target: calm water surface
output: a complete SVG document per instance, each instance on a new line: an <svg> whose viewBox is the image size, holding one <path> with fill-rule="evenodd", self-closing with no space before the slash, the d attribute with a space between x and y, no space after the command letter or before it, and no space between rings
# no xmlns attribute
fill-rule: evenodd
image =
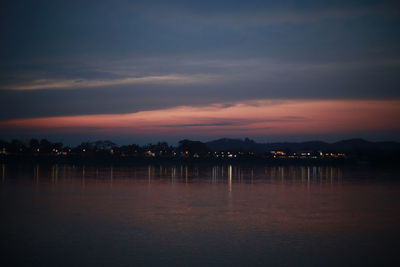
<svg viewBox="0 0 400 267"><path fill-rule="evenodd" d="M139 166L133 167L53 165L12 165L2 164L0 168L0 215L1 261L8 266L366 266L399 265L400 215L400 174L399 170L332 167L215 166Z"/></svg>

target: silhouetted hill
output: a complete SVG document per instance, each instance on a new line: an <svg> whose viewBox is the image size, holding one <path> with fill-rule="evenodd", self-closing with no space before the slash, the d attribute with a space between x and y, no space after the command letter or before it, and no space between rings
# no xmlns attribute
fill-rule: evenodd
<svg viewBox="0 0 400 267"><path fill-rule="evenodd" d="M400 148L400 143L398 142L373 142L367 141L363 139L348 139L350 140L345 140L334 143L331 145L332 149L339 151L339 150L345 152L359 150L381 150L386 151L399 150Z"/></svg>
<svg viewBox="0 0 400 267"><path fill-rule="evenodd" d="M249 139L234 139L224 138L222 139L214 140L206 143L210 150L215 151L243 151L264 152L268 152L273 150L292 151L328 151L347 152L363 150L372 150L389 151L400 150L400 142L372 142L361 139L349 139L330 144L330 143L319 141L295 142L260 143L254 141Z"/></svg>
<svg viewBox="0 0 400 267"><path fill-rule="evenodd" d="M303 151L324 150L328 150L330 145L330 144L320 141L309 141L307 142L298 142L300 143L294 142L275 143L271 143L259 144L263 147L264 151L278 150L289 151Z"/></svg>
<svg viewBox="0 0 400 267"><path fill-rule="evenodd" d="M247 138L243 140L241 139L234 139L224 138L222 139L215 140L206 143L210 150L215 151L243 151L264 152L274 150L291 150L295 151L304 150L304 151L311 150L327 150L330 146L330 144L320 141L311 141L298 143L294 142L265 143L257 143L252 140Z"/></svg>
<svg viewBox="0 0 400 267"><path fill-rule="evenodd" d="M258 151L261 149L259 144L252 140L247 138L243 140L241 139L237 139L221 138L223 139L213 140L215 141L206 142L206 144L211 151L226 151L230 150L235 151Z"/></svg>

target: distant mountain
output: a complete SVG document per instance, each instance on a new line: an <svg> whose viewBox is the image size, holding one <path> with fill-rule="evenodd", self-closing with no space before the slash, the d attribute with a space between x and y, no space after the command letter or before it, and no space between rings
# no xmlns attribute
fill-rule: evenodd
<svg viewBox="0 0 400 267"><path fill-rule="evenodd" d="M236 139L222 138L223 139L213 140L215 141L206 142L206 144L211 151L230 151L228 150L237 151L259 151L262 144L257 143L254 141L250 139L246 138L244 140L240 139Z"/></svg>
<svg viewBox="0 0 400 267"><path fill-rule="evenodd" d="M345 140L334 143L331 145L333 149L344 151L361 150L399 150L400 148L400 143L398 142L373 142L367 141L363 139L348 139L350 140Z"/></svg>
<svg viewBox="0 0 400 267"><path fill-rule="evenodd" d="M389 151L400 150L400 142L372 142L361 139L350 139L341 141L334 143L330 143L319 141L295 142L264 143L258 143L253 140L247 138L245 139L234 139L225 138L207 142L206 143L209 149L213 151L251 151L261 153L273 150L294 151L326 151L347 152L363 150L378 150Z"/></svg>
<svg viewBox="0 0 400 267"><path fill-rule="evenodd" d="M278 150L301 151L325 150L329 150L330 144L320 141L309 141L307 142L298 142L300 143L294 142L274 143L270 143L260 144L263 148L264 151Z"/></svg>

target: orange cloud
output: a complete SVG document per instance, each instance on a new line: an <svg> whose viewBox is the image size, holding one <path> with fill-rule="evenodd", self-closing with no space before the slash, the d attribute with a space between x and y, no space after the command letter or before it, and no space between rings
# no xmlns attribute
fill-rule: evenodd
<svg viewBox="0 0 400 267"><path fill-rule="evenodd" d="M197 107L186 106L124 114L85 115L40 118L20 119L0 122L0 128L26 129L39 130L48 133L102 133L125 134L173 134L178 132L183 135L188 134L220 135L271 134L316 134L345 132L380 131L400 130L400 101L396 100L391 101L387 100L258 100L229 104L217 104Z"/></svg>

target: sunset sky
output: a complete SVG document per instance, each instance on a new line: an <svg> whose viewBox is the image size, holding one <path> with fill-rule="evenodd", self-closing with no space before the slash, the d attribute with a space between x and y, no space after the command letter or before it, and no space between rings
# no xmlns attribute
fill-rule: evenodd
<svg viewBox="0 0 400 267"><path fill-rule="evenodd" d="M223 137L241 138L249 137L261 142L320 140L332 142L342 139L358 137L374 140L400 140L400 4L396 1L328 1L265 1L176 1L130 1L126 0L68 1L34 1L15 0L0 2L0 139L41 137L73 144L85 140L108 139L121 143L142 143L164 141L174 143L184 138L206 141Z"/></svg>

